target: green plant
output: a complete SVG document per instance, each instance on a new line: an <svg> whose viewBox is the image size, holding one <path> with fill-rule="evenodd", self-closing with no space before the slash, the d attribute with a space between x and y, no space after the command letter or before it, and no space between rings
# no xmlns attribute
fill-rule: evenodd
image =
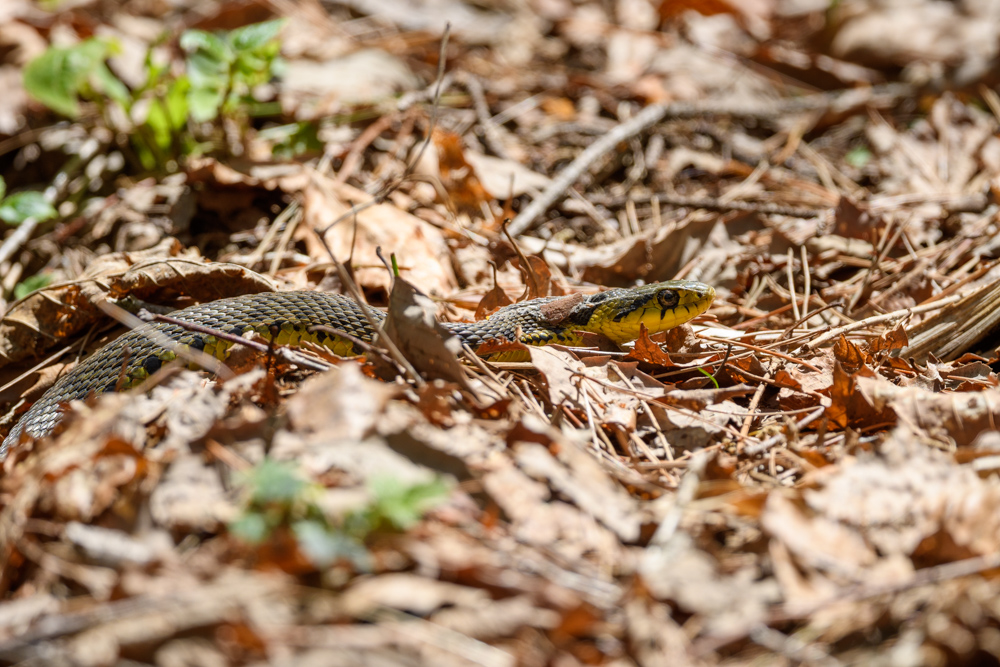
<svg viewBox="0 0 1000 667"><path fill-rule="evenodd" d="M41 273L29 277L14 286L13 295L15 299L21 299L33 292L48 286L52 281L52 276L47 273Z"/></svg>
<svg viewBox="0 0 1000 667"><path fill-rule="evenodd" d="M363 571L370 568L370 559L364 542L374 533L383 530L404 530L416 524L428 510L447 497L448 487L440 480L411 485L403 484L392 478L378 478L372 482L373 501L366 507L333 520L326 517L315 501L323 488L303 480L291 464L266 460L245 474L243 485L248 491L247 504L241 516L229 525L230 533L251 544L262 543L281 527L289 528L302 552L319 568L344 558Z"/></svg>
<svg viewBox="0 0 1000 667"><path fill-rule="evenodd" d="M279 19L250 25L225 33L210 33L198 30L190 30L181 35L180 44L187 54L187 70L190 86L187 92L187 100L191 117L197 121L214 120L220 114L233 114L253 102L250 93L252 88L270 80L281 66L278 56L280 45L276 38L286 20Z"/></svg>
<svg viewBox="0 0 1000 667"><path fill-rule="evenodd" d="M865 146L857 146L847 152L844 159L846 163L855 168L862 169L868 165L873 158L872 152Z"/></svg>
<svg viewBox="0 0 1000 667"><path fill-rule="evenodd" d="M24 68L24 85L30 95L56 112L74 119L81 118L83 102L97 106L106 125L113 126L115 118L129 118L135 127L115 128L127 131L135 153L144 169L164 168L170 160L202 152L214 146L211 130L207 136L187 121L192 120L197 124L229 118L245 131L247 119L260 105L250 96L254 87L277 76L281 68L279 33L286 20L278 19L215 34L197 30L185 31L180 38L180 45L186 54L184 70L178 73L171 62L156 63L151 49L145 56L146 79L142 85L132 91L107 66L108 59L121 49L115 40L92 38L70 47L51 47ZM111 114L111 108L119 106L124 114Z"/></svg>
<svg viewBox="0 0 1000 667"><path fill-rule="evenodd" d="M106 59L120 50L116 41L91 38L70 47L50 47L26 66L23 74L25 87L29 94L53 110L71 118L78 118L81 113L79 100L95 100L105 96L127 107L132 99L127 88L106 66Z"/></svg>
<svg viewBox="0 0 1000 667"><path fill-rule="evenodd" d="M13 225L18 225L31 218L42 221L57 217L57 211L41 192L33 191L24 191L5 196L6 186L4 179L0 176L0 220Z"/></svg>
<svg viewBox="0 0 1000 667"><path fill-rule="evenodd" d="M324 145L320 139L317 125L313 122L304 121L295 123L274 126L263 129L258 133L259 138L271 143L273 156L281 158L290 158L309 153L321 153Z"/></svg>

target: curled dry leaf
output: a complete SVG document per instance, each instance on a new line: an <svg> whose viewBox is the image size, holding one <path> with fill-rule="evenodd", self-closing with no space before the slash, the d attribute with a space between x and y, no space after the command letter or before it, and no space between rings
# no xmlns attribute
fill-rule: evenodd
<svg viewBox="0 0 1000 667"><path fill-rule="evenodd" d="M667 369L677 367L674 363L667 352L651 339L644 323L640 328L640 336L634 343L633 347L629 352L626 358L635 360Z"/></svg>
<svg viewBox="0 0 1000 667"><path fill-rule="evenodd" d="M211 262L196 256L189 257L169 256L179 252L180 245L172 239L151 250L134 253L118 253L102 258L92 266L80 280L48 286L14 303L0 322L0 366L32 356L38 356L50 347L99 321L104 316L94 304L108 298L121 298L129 295L146 300L154 295L183 295L198 301L210 301L225 297L275 290L275 283L239 265Z"/></svg>
<svg viewBox="0 0 1000 667"><path fill-rule="evenodd" d="M435 127L433 134L433 143L436 148L438 167L437 171L446 192L457 210L478 213L490 198L480 181L475 170L465 157L461 137L452 132Z"/></svg>
<svg viewBox="0 0 1000 667"><path fill-rule="evenodd" d="M395 278L391 292L387 317L383 327L385 333L417 371L434 378L445 379L471 391L468 381L458 360L458 356L462 350L461 340L436 320L437 309L433 301L401 278Z"/></svg>
<svg viewBox="0 0 1000 667"><path fill-rule="evenodd" d="M827 408L825 415L831 422L841 427L869 427L877 425L890 425L895 423L895 413L883 403L876 403L865 398L864 392L859 390L859 382L864 379L874 379L874 373L864 365L856 375L850 373L837 361L833 370L833 384L830 390L831 405Z"/></svg>
<svg viewBox="0 0 1000 667"><path fill-rule="evenodd" d="M485 319L494 312L503 307L512 304L513 302L503 289L495 281L495 272L494 275L494 286L486 293L477 306L475 313L475 320L478 321Z"/></svg>

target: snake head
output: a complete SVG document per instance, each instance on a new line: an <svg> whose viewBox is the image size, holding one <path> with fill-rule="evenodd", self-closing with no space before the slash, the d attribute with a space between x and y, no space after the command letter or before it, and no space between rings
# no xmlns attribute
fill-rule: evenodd
<svg viewBox="0 0 1000 667"><path fill-rule="evenodd" d="M711 304L715 296L715 290L711 286L693 281L667 281L629 289L612 289L589 296L576 305L565 323L575 329L600 333L618 344L637 339L643 324L651 335L677 326L705 312Z"/></svg>

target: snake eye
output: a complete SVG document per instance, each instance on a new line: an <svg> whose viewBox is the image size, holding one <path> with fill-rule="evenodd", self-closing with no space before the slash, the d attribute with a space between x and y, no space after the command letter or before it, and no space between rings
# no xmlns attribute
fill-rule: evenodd
<svg viewBox="0 0 1000 667"><path fill-rule="evenodd" d="M665 289L667 290L662 290L657 293L657 301L662 308L673 308L678 305L679 299L677 292L673 290Z"/></svg>

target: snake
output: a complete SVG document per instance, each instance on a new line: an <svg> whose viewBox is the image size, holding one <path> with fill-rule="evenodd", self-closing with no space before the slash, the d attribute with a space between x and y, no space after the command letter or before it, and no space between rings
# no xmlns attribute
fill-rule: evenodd
<svg viewBox="0 0 1000 667"><path fill-rule="evenodd" d="M278 291L244 295L202 303L171 312L171 321L154 321L127 332L84 359L61 377L26 411L1 444L0 461L24 434L36 438L48 435L61 420L68 402L135 387L177 357L177 346L197 349L224 362L233 343L204 331L208 329L242 337L254 332L277 345L297 345L306 341L326 347L337 355L347 357L365 353L363 347L374 342L376 328L387 318L384 312L341 294L312 291ZM521 343L534 346L551 344L580 345L586 332L600 334L619 345L639 338L642 326L651 334L675 327L707 311L715 296L715 288L699 282L674 280L630 288L614 288L588 295L537 298L504 306L482 321L467 323L460 322L442 323L445 328L475 351L497 348L489 343ZM174 348L163 347L164 336L174 342ZM184 327L183 322L201 326L196 330Z"/></svg>

